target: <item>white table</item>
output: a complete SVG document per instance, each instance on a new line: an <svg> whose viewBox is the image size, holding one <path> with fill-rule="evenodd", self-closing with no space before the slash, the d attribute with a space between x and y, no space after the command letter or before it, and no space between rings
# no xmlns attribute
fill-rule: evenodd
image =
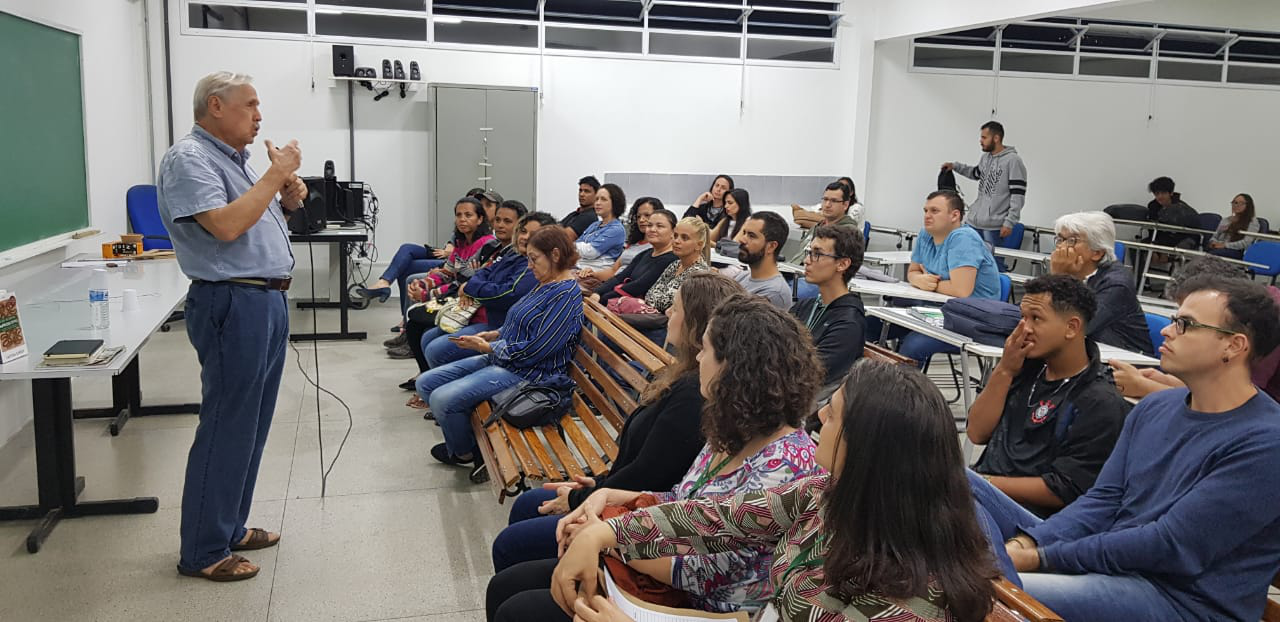
<svg viewBox="0 0 1280 622"><path fill-rule="evenodd" d="M912 251L900 251L873 251L864 253L864 263L869 263L879 265L888 268L900 266L904 266L900 271L901 277L905 277L906 269L905 267L912 263Z"/></svg>
<svg viewBox="0 0 1280 622"><path fill-rule="evenodd" d="M893 324L941 341L960 350L961 368L961 397L967 423L967 414L972 402L972 392L965 346L974 341L970 338L934 325L921 319L910 313L910 308L877 306L866 307L866 315L881 319L884 323L882 330L882 342L889 324Z"/></svg>
<svg viewBox="0 0 1280 622"><path fill-rule="evenodd" d="M865 279L856 278L851 280L849 284L850 290L861 294L885 297L907 298L932 302L937 302L941 303L951 299L949 295L921 290L904 281L895 283L882 282Z"/></svg>
<svg viewBox="0 0 1280 622"><path fill-rule="evenodd" d="M1044 253L1033 251L1000 247L995 247L992 252L998 256L1025 260L1038 263L1042 263L1047 262L1050 256Z"/></svg>
<svg viewBox="0 0 1280 622"><path fill-rule="evenodd" d="M27 551L35 553L61 519L92 515L154 513L159 505L155 497L85 502L76 500L84 486L84 478L76 476L73 418L110 416L115 418L110 427L113 436L130 416L197 413L199 404L142 406L137 354L149 338L185 300L189 282L174 259L129 262L121 267L108 269L110 328L101 330L91 329L87 296L93 269L51 267L15 284L3 284L18 295L20 321L30 352L25 358L0 366L0 380L31 380L39 502L34 505L0 508L0 521L41 519L26 541ZM41 368L42 353L60 339L102 339L105 347L124 347L111 362L97 367ZM109 408L74 410L71 383L73 377L112 377L113 406ZM127 288L138 290L138 310L122 311L122 291Z"/></svg>
<svg viewBox="0 0 1280 622"><path fill-rule="evenodd" d="M1158 359L1143 354L1130 351L1101 343L1097 343L1100 351L1100 357L1103 361L1116 360L1136 366L1155 367L1161 363ZM1003 355L1003 347L972 342L964 348L969 352L981 358L998 359Z"/></svg>
<svg viewBox="0 0 1280 622"><path fill-rule="evenodd" d="M733 266L746 268L746 265L736 258L722 255L712 250L710 261L711 265ZM780 261L776 264L780 272L803 276L805 269L801 266L786 262Z"/></svg>

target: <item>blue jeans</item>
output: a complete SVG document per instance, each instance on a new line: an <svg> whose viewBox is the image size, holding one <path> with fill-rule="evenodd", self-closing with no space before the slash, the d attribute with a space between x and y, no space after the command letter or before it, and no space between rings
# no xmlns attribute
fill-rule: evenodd
<svg viewBox="0 0 1280 622"><path fill-rule="evenodd" d="M1182 615L1153 583L1138 575L1106 575L1094 573L1075 575L1030 572L1019 575L1012 569L1012 564L1004 550L1003 542L1043 521L972 471L968 472L971 489L980 508L979 518L988 534L1000 568L1011 581L1021 584L1026 592L1064 618L1067 622L1120 621L1142 620L1161 621L1182 619Z"/></svg>
<svg viewBox="0 0 1280 622"><path fill-rule="evenodd" d="M521 562L557 558L557 545L555 535L557 524L562 515L543 515L538 513L538 509L543 502L557 497L554 492L537 488L525 492L516 498L511 509L508 526L502 530L493 543L492 554L495 574Z"/></svg>
<svg viewBox="0 0 1280 622"><path fill-rule="evenodd" d="M974 227L979 233L984 241L992 246L993 249L1001 246L1002 239L999 229L982 229ZM1008 272L1003 257L995 256L993 251L993 255L997 267L1000 272Z"/></svg>
<svg viewBox="0 0 1280 622"><path fill-rule="evenodd" d="M485 323L469 324L451 335L436 327L426 332L420 342L429 368L436 368L475 355L474 351L459 347L449 340L448 336L459 336L472 335L492 329Z"/></svg>
<svg viewBox="0 0 1280 622"><path fill-rule="evenodd" d="M447 447L454 456L471 456L477 451L477 445L470 423L471 414L475 407L499 392L522 381L520 376L498 365L491 365L487 355L475 355L425 372L418 377L416 384L418 395L429 404L431 410L442 429Z"/></svg>
<svg viewBox="0 0 1280 622"><path fill-rule="evenodd" d="M919 333L912 332L902 337L899 347L899 353L917 361L922 370L928 368L928 362L934 354L943 353L959 353L959 349L943 342Z"/></svg>
<svg viewBox="0 0 1280 622"><path fill-rule="evenodd" d="M396 283L399 289L399 297L402 316L405 312L409 302L407 294L407 280L410 275L426 272L444 264L444 260L434 259L423 245L406 243L401 245L393 257L387 268L380 278L387 281Z"/></svg>
<svg viewBox="0 0 1280 622"><path fill-rule="evenodd" d="M285 358L289 329L286 294L249 285L197 281L191 284L184 309L188 336L200 361L202 397L198 425L189 454L182 499L180 529L180 566L186 570L200 570L230 555L229 545L244 538L260 461L273 416Z"/></svg>

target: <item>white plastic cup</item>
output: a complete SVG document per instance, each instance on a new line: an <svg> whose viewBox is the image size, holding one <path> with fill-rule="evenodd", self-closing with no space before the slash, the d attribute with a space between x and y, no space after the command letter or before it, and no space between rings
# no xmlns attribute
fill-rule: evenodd
<svg viewBox="0 0 1280 622"><path fill-rule="evenodd" d="M138 310L139 306L137 289L124 289L122 297L122 311L126 312L130 312Z"/></svg>

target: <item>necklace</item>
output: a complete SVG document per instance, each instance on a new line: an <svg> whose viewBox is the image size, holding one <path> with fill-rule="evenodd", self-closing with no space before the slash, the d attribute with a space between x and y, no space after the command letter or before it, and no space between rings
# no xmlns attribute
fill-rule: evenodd
<svg viewBox="0 0 1280 622"><path fill-rule="evenodd" d="M1089 365L1087 365L1075 374L1065 379L1048 395L1041 400L1041 404L1048 403L1053 396L1057 394L1087 370L1089 369ZM1039 381L1044 378L1048 366L1046 364L1037 375L1033 382L1032 388L1027 397L1026 404L1028 408L1031 406L1031 401L1036 392L1037 386Z"/></svg>

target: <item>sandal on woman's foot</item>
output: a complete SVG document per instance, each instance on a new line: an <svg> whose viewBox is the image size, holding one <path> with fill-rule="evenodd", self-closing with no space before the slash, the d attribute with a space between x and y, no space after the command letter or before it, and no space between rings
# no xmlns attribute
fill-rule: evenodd
<svg viewBox="0 0 1280 622"><path fill-rule="evenodd" d="M421 399L421 397L416 394L405 404L411 408L421 410L429 410L429 405Z"/></svg>
<svg viewBox="0 0 1280 622"><path fill-rule="evenodd" d="M186 570L179 565L177 569L180 575L189 577L202 578L216 582L229 582L245 580L255 577L261 569L245 558L236 554L232 554L208 570ZM246 564L253 569L241 572L236 572Z"/></svg>
<svg viewBox="0 0 1280 622"><path fill-rule="evenodd" d="M231 551L255 550L267 548L274 546L280 542L280 536L259 528L251 528L247 530L245 539L230 546Z"/></svg>

